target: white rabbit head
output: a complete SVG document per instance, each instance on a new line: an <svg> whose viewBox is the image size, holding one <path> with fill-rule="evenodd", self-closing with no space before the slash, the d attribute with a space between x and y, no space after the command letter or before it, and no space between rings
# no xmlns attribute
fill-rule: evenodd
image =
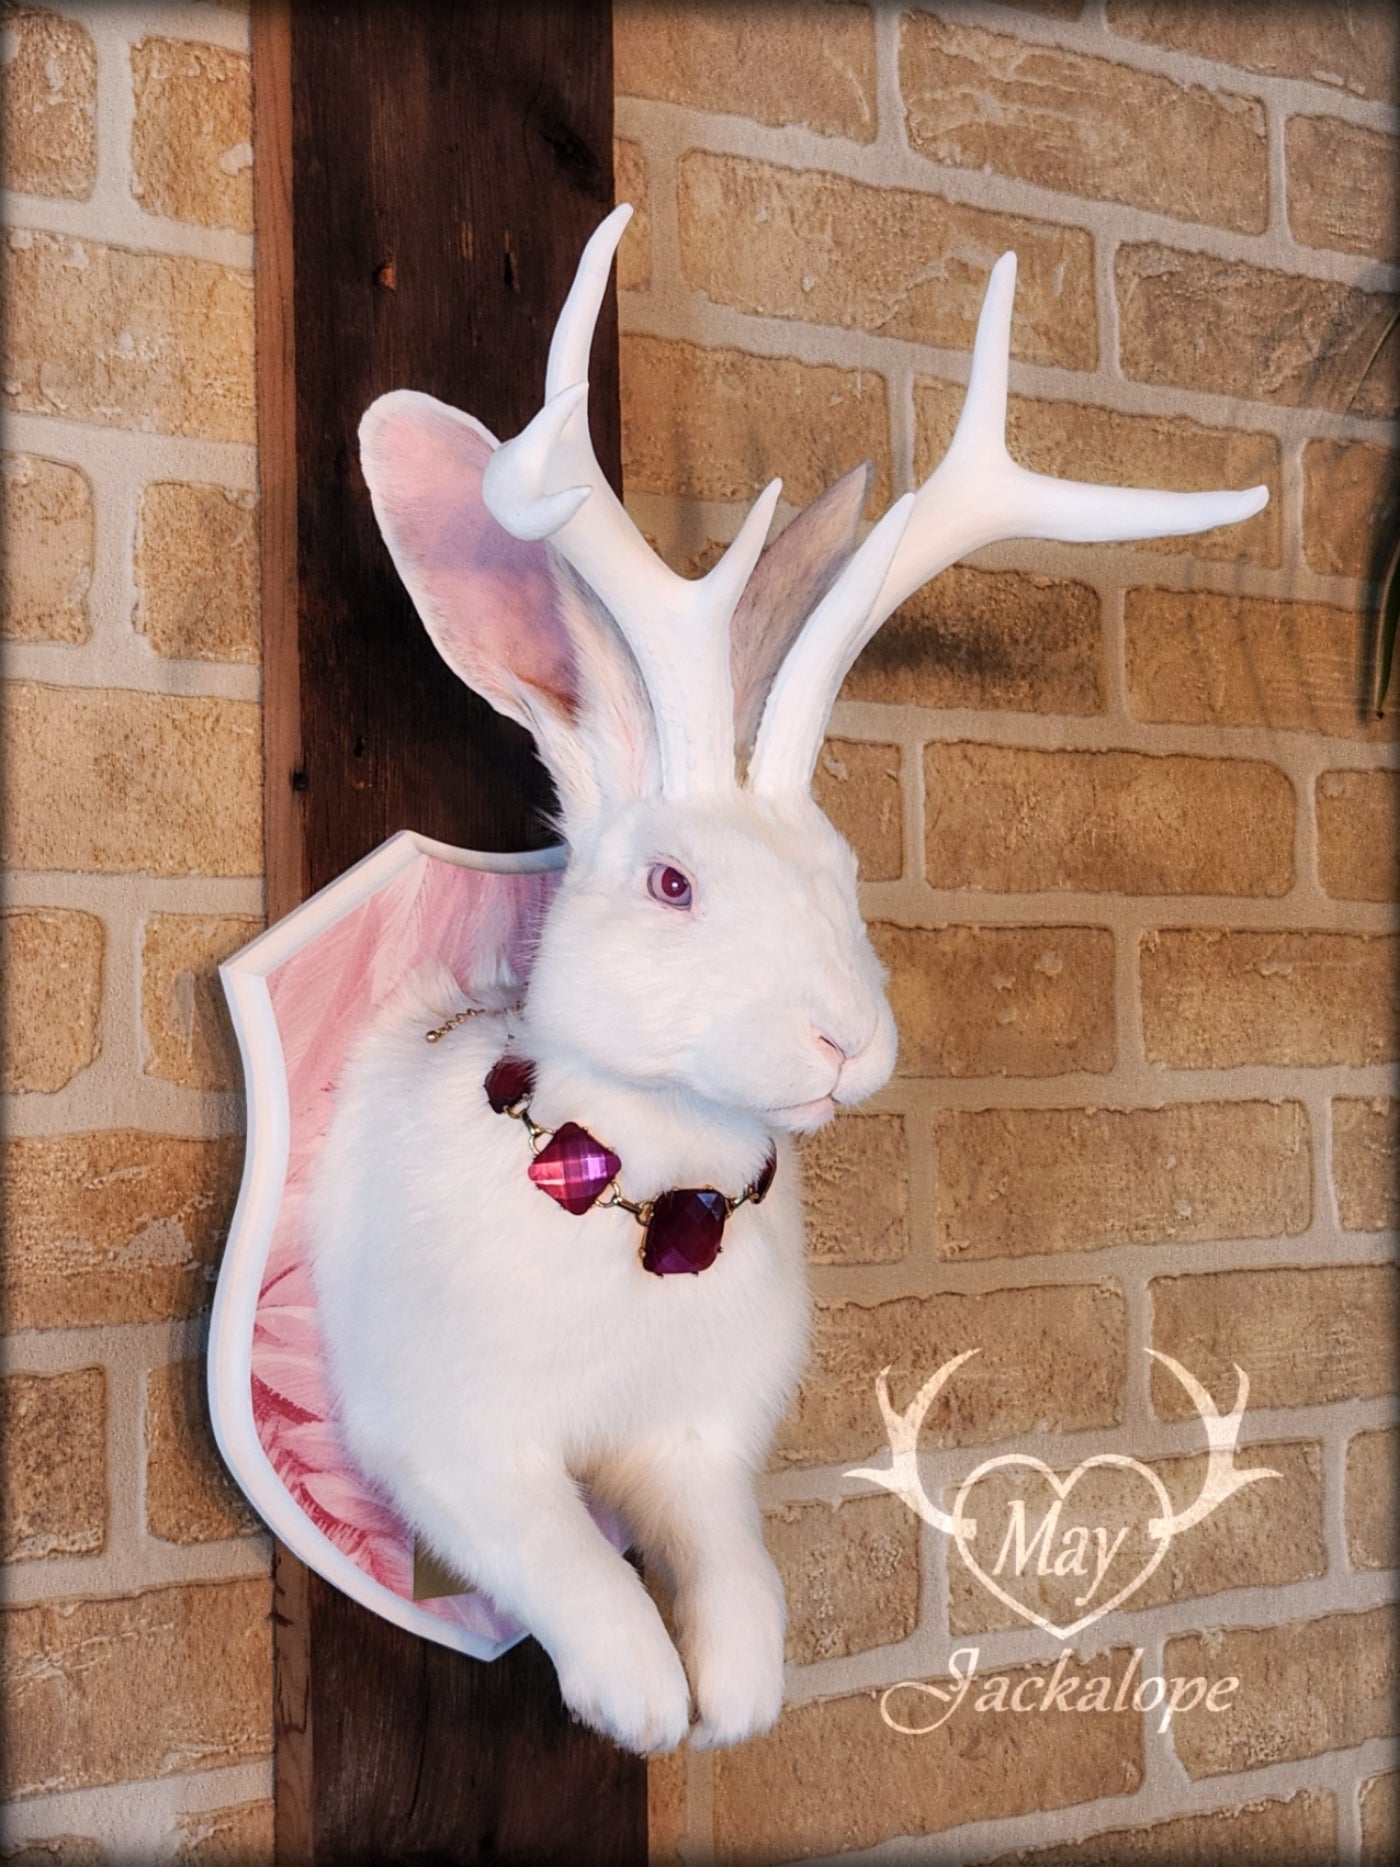
<svg viewBox="0 0 1400 1867"><path fill-rule="evenodd" d="M762 550L781 484L765 489L720 563L695 582L673 575L644 542L600 472L588 432L586 371L595 322L629 208L617 208L590 239L550 347L544 406L521 434L502 446L473 418L407 390L380 397L361 423L362 460L383 535L435 644L461 678L532 733L556 783L571 860L530 977L531 1021L580 1060L622 1078L676 1086L796 1131L879 1089L893 1068L895 1041L880 968L859 917L854 856L812 801L809 786L832 703L860 648L906 596L966 552L999 538L1118 539L1199 531L1250 515L1268 492L1180 494L1079 485L1029 473L1012 463L1003 443L1014 255L992 269L960 425L940 467L854 547L868 473L849 473Z"/></svg>
<svg viewBox="0 0 1400 1867"><path fill-rule="evenodd" d="M532 732L560 796L559 822L571 858L539 945L528 988L532 1023L579 1060L623 1079L676 1086L794 1132L822 1125L838 1103L861 1101L888 1079L895 1056L895 1032L878 963L857 910L855 856L800 784L764 797L741 775L774 668L797 628L851 549L867 471L851 473L785 529L749 577L731 623L731 670L721 694L729 765L704 786L666 788L656 707L637 663L609 613L547 543L516 540L488 512L481 484L497 443L472 419L425 395L398 391L375 402L361 425L362 457L380 525L400 573L439 651L463 680ZM691 703L697 710L715 701L697 679Z"/></svg>

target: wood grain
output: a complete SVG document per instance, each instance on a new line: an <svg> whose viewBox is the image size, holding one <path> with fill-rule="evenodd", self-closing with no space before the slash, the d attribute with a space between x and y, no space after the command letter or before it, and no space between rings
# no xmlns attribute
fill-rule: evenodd
<svg viewBox="0 0 1400 1867"><path fill-rule="evenodd" d="M356 426L370 400L393 387L416 387L472 412L497 434L514 434L539 407L549 335L585 239L612 203L611 0L575 0L567 6L509 0L366 0L344 5L264 0L254 8L268 903L276 917L403 826L478 849L519 849L550 841L542 816L553 797L527 737L462 688L438 658L398 583L375 526L358 461ZM410 1636L359 1608L279 1550L277 1561L277 1860L285 1864L512 1862L643 1863L646 1854L645 1767L566 1717L550 1662L533 1640L488 1666ZM614 483L619 481L616 313L608 300L591 370L595 446Z"/></svg>

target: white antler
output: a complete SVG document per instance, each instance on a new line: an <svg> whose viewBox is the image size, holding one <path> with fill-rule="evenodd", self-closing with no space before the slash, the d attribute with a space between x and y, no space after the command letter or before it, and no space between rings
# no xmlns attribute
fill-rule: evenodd
<svg viewBox="0 0 1400 1867"><path fill-rule="evenodd" d="M1236 1363L1237 1395L1235 1406L1223 1417L1206 1389L1187 1368L1165 1353L1149 1348L1147 1352L1171 1371L1189 1395L1205 1427L1208 1449L1207 1470L1197 1499L1184 1511L1150 1523L1148 1532L1155 1538L1170 1539L1180 1534L1210 1514L1234 1492L1260 1480L1278 1477L1282 1474L1271 1468L1238 1469L1233 1461L1249 1390L1248 1376Z"/></svg>
<svg viewBox="0 0 1400 1867"><path fill-rule="evenodd" d="M623 203L602 222L587 244L553 337L548 360L544 406L524 430L494 453L483 479L483 498L494 519L517 538L549 541L607 607L637 661L656 716L664 791L669 795L710 791L733 784L734 736L729 630L734 610L762 549L781 488L775 480L759 497L723 558L705 577L692 581L675 575L652 551L601 474L589 433L587 372L593 336L615 251L633 210Z"/></svg>
<svg viewBox="0 0 1400 1867"><path fill-rule="evenodd" d="M990 542L1022 537L1074 542L1104 542L1195 533L1250 517L1268 501L1268 488L1190 493L1131 489L1062 480L1029 472L1012 461L1005 444L1009 341L1016 268L1015 254L1007 253L994 265L979 322L966 399L953 439L940 465L914 496L894 509L857 551L794 645L774 683L749 765L749 785L770 795L808 785L839 685L866 642L905 598L959 558Z"/></svg>
<svg viewBox="0 0 1400 1867"><path fill-rule="evenodd" d="M892 1454L892 1466L884 1472L875 1468L849 1468L842 1474L848 1478L867 1478L898 1497L923 1520L947 1534L956 1535L954 1520L932 1501L926 1493L918 1470L918 1442L921 1429L934 1400L957 1368L981 1351L973 1348L947 1361L926 1381L902 1414L894 1408L888 1388L889 1366L881 1370L876 1383L876 1391Z"/></svg>

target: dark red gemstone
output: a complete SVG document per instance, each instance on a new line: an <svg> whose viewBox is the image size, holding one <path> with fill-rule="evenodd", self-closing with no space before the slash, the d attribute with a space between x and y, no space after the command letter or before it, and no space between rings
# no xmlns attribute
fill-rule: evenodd
<svg viewBox="0 0 1400 1867"><path fill-rule="evenodd" d="M771 1151L763 1169L758 1177L752 1184L750 1192L750 1202L756 1204L761 1203L770 1189L776 1173L776 1153Z"/></svg>
<svg viewBox="0 0 1400 1867"><path fill-rule="evenodd" d="M719 1252L727 1215L727 1202L722 1194L710 1189L670 1189L657 1197L644 1236L642 1263L645 1269L661 1276L685 1272L695 1275L712 1264Z"/></svg>
<svg viewBox="0 0 1400 1867"><path fill-rule="evenodd" d="M485 1080L484 1087L489 1104L495 1112L503 1112L534 1091L534 1066L530 1060L508 1051L495 1063Z"/></svg>
<svg viewBox="0 0 1400 1867"><path fill-rule="evenodd" d="M558 1129L552 1138L530 1162L528 1172L533 1182L575 1216L586 1212L621 1169L620 1159L575 1122L567 1122Z"/></svg>

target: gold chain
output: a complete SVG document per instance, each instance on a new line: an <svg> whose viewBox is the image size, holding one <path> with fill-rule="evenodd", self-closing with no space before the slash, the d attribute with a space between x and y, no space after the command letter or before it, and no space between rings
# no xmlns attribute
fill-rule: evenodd
<svg viewBox="0 0 1400 1867"><path fill-rule="evenodd" d="M601 1206L617 1207L627 1211L643 1229L650 1224L654 1209L654 1201L633 1202L622 1193L618 1175L614 1177L594 1203ZM530 1113L528 1094L505 1106L502 1112L521 1122L526 1129L532 1156L537 1156L557 1132L535 1122ZM469 1018L487 1014L487 1007L468 1007L457 1012L440 1025L425 1032L425 1041L434 1045ZM737 1197L726 1194L719 1189L708 1187L696 1190L715 1192L724 1200L727 1220L734 1211L754 1198L755 1188L751 1183Z"/></svg>

